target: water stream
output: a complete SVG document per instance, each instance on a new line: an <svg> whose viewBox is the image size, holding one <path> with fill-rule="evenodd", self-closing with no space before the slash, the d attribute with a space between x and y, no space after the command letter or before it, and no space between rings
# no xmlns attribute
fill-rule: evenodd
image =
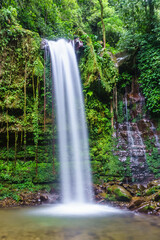
<svg viewBox="0 0 160 240"><path fill-rule="evenodd" d="M128 106L127 97L125 97L125 104L126 120L127 132L128 140L128 144L130 159L131 166L132 172L132 177L134 181L143 181L148 174L149 176L149 172L146 160L146 153L144 143L139 130L137 123L130 123L128 113L129 112L128 109L127 104Z"/></svg>
<svg viewBox="0 0 160 240"><path fill-rule="evenodd" d="M54 90L56 101L56 111L58 131L58 137L59 157L61 168L61 186L63 199L63 203L69 203L73 202L80 203L87 203L92 202L91 177L90 169L89 156L88 138L86 125L82 91L80 77L74 49L73 48L72 44L69 43L62 39L56 42L50 40L48 44L50 52L52 68L52 75Z"/></svg>
<svg viewBox="0 0 160 240"><path fill-rule="evenodd" d="M0 209L0 239L3 240L159 240L160 232L160 218L155 216L145 216L137 215L133 213L125 212L126 211L111 213L113 212L104 213L98 216L90 216L68 217L63 216L59 217L55 217L44 213L43 216L39 215L37 210L37 214L30 214L30 212L35 209L25 209L11 209L13 210L6 209L4 210Z"/></svg>

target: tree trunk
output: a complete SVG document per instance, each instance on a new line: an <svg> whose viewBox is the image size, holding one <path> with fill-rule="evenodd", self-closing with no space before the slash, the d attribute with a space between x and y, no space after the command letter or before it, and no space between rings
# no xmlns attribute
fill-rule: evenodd
<svg viewBox="0 0 160 240"><path fill-rule="evenodd" d="M112 129L114 127L114 123L113 112L113 101L111 99L110 106L110 111L112 116L111 117L111 123Z"/></svg>
<svg viewBox="0 0 160 240"><path fill-rule="evenodd" d="M45 50L44 53L44 132L45 132L46 118L46 85L45 72Z"/></svg>
<svg viewBox="0 0 160 240"><path fill-rule="evenodd" d="M27 123L26 114L26 96L27 98L26 93L26 88L27 82L26 84L27 78L27 66L25 63L25 68L24 83L24 161L26 161L26 127Z"/></svg>
<svg viewBox="0 0 160 240"><path fill-rule="evenodd" d="M103 11L104 9L102 0L98 0L100 4L101 10L101 21L102 25L103 39L104 49L106 46L106 34L104 20L102 19L104 19L103 15Z"/></svg>
<svg viewBox="0 0 160 240"><path fill-rule="evenodd" d="M118 107L117 94L117 85L115 85L115 103L116 113L118 116Z"/></svg>
<svg viewBox="0 0 160 240"><path fill-rule="evenodd" d="M9 160L9 129L8 116L8 111L7 109L6 115L7 129L7 164Z"/></svg>
<svg viewBox="0 0 160 240"><path fill-rule="evenodd" d="M154 8L154 4L153 0L148 0L149 12L149 32L151 32L154 27L154 19L155 13Z"/></svg>
<svg viewBox="0 0 160 240"><path fill-rule="evenodd" d="M36 170L36 177L38 173L38 140L39 136L38 123L38 105L39 101L38 103L39 95L39 80L37 77L37 84L36 91L35 106L35 124L34 122L35 126L35 131L34 135L35 134L34 138L35 144L35 154Z"/></svg>
<svg viewBox="0 0 160 240"><path fill-rule="evenodd" d="M18 137L18 133L19 132L15 131L15 165L16 167L17 157L17 143Z"/></svg>

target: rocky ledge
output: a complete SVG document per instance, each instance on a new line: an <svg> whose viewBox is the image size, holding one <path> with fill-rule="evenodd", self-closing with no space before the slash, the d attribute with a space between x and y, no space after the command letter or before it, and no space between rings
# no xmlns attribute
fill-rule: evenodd
<svg viewBox="0 0 160 240"><path fill-rule="evenodd" d="M159 180L155 180L151 182L146 186L145 186L141 184L133 184L133 185L121 183L122 182L113 182L105 183L101 185L94 185L94 189L96 202L106 204L106 203L111 205L114 206L131 210L136 212L155 215L160 215L160 178Z"/></svg>
<svg viewBox="0 0 160 240"><path fill-rule="evenodd" d="M112 206L118 207L141 213L156 215L160 215L160 179L152 181L145 186L141 184L125 184L121 182L108 182L101 185L94 185L94 189L95 197L96 202L100 204L108 204ZM44 204L54 204L60 202L60 195L54 192L50 193L44 191L40 191L35 193L26 191L21 193L17 201L11 198L6 198L0 201L0 207L2 208L22 206L32 206Z"/></svg>
<svg viewBox="0 0 160 240"><path fill-rule="evenodd" d="M40 191L35 193L26 191L25 193L25 191L20 194L18 199L17 201L11 198L6 198L2 200L0 200L0 208L14 207L21 206L31 206L40 205L44 203L52 204L58 202L59 200L59 195L56 193L49 193L45 191Z"/></svg>

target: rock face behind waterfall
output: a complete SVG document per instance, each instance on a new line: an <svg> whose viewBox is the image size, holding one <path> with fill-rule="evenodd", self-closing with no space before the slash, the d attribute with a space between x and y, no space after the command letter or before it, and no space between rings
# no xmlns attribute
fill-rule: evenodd
<svg viewBox="0 0 160 240"><path fill-rule="evenodd" d="M116 133L119 140L118 141L117 150L116 154L121 162L125 162L128 160L130 167L131 172L128 179L133 182L145 183L155 178L152 172L151 172L147 163L147 154L150 154L146 144L147 139L151 139L153 138L157 139L154 144L154 147L160 149L158 141L159 137L155 133L156 130L152 122L147 115L145 109L145 100L141 93L140 93L138 84L136 78L134 78L132 84L132 88L130 91L126 89L126 92L123 98L123 105L124 121L117 124L117 128Z"/></svg>

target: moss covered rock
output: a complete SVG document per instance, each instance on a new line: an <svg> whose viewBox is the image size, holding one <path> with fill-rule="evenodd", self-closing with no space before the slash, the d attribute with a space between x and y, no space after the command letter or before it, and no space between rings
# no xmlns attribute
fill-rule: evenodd
<svg viewBox="0 0 160 240"><path fill-rule="evenodd" d="M143 213L152 213L155 209L156 211L157 205L153 202L144 202L144 203L140 205L140 206L137 210L138 212Z"/></svg>
<svg viewBox="0 0 160 240"><path fill-rule="evenodd" d="M147 186L147 188L150 188L155 187L155 186L160 188L160 179L156 179L158 180L151 181Z"/></svg>
<svg viewBox="0 0 160 240"><path fill-rule="evenodd" d="M121 201L130 201L132 198L131 194L123 187L118 185L114 185L112 186L111 187L111 191L115 196L116 200Z"/></svg>

